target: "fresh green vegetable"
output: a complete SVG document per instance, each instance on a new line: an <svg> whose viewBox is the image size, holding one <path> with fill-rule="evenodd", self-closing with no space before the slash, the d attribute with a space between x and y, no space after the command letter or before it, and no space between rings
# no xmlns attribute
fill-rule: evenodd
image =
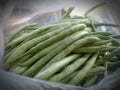
<svg viewBox="0 0 120 90"><path fill-rule="evenodd" d="M74 62L63 69L62 72L59 73L54 75L49 79L50 81L59 82L64 78L68 76L74 72L76 70L87 61L87 60L90 56L92 54L86 54L82 57L81 57L74 61Z"/></svg>
<svg viewBox="0 0 120 90"><path fill-rule="evenodd" d="M38 25L37 23L32 23L34 24L27 24L18 28L15 30L9 33L6 38L8 44L19 32L21 32L23 30L28 28L31 27Z"/></svg>
<svg viewBox="0 0 120 90"><path fill-rule="evenodd" d="M52 59L48 62L42 70L43 70L53 63L54 63L62 59L72 52L74 50L87 44L95 42L101 40L99 38L95 37L85 37L85 38L78 40L66 48L58 54ZM44 61L45 61L45 60L44 59Z"/></svg>
<svg viewBox="0 0 120 90"><path fill-rule="evenodd" d="M103 64L108 60L114 56L120 53L120 48L117 48L111 52L110 53L105 55L101 58L98 60L97 59L97 63L96 61L97 65L102 65Z"/></svg>
<svg viewBox="0 0 120 90"><path fill-rule="evenodd" d="M117 48L113 46L109 46L105 45L107 46L92 46L80 47L80 48L73 51L73 52L78 53L93 53L98 51L102 51L106 52L107 51L116 49Z"/></svg>
<svg viewBox="0 0 120 90"><path fill-rule="evenodd" d="M56 35L45 41L39 44L28 51L28 53L34 53L38 51L39 50L41 50L52 44L53 44L58 41L74 33L75 32L82 30L87 26L84 24L79 24L77 25L76 25L70 28L68 28L68 30L63 31L57 35ZM63 29L65 29L64 27Z"/></svg>
<svg viewBox="0 0 120 90"><path fill-rule="evenodd" d="M78 54L74 54L76 55L71 55L65 58L60 61L53 64L48 68L41 72L36 75L35 76L34 78L46 80L47 79L55 73L59 71L58 70L62 69L64 67L71 62L75 60L79 57L81 56Z"/></svg>
<svg viewBox="0 0 120 90"><path fill-rule="evenodd" d="M93 76L91 79L86 81L82 86L84 87L88 87L92 86L95 82L97 78L97 76Z"/></svg>
<svg viewBox="0 0 120 90"><path fill-rule="evenodd" d="M44 32L45 30L55 26L61 25L59 24L49 24L51 25L46 25L42 26L39 28L30 33L27 34L16 39L9 43L8 43L7 47L12 47L16 45L26 39L30 37L36 36L40 33ZM68 25L68 22L66 22L61 24L65 25L67 23Z"/></svg>
<svg viewBox="0 0 120 90"><path fill-rule="evenodd" d="M93 66L99 54L100 53L97 53L93 54L93 55L83 68L83 69L78 72L76 76L71 79L68 83L69 84L78 84L79 83L84 79L88 72Z"/></svg>
<svg viewBox="0 0 120 90"><path fill-rule="evenodd" d="M54 56L65 48L69 45L77 40L85 36L85 35L89 34L89 31L87 31L88 29L86 28L84 31L79 31L79 32L77 32L71 35L72 35L62 40L61 42L54 46L58 46L59 45L59 47L56 48L54 47L55 49L52 48L52 49L49 50L47 50L47 52L50 52L48 55L47 53L44 53L44 49L42 51L41 50L40 53L35 55L35 58L37 57L39 57L44 55L47 54L45 57L44 56L42 60L40 60L41 62L42 60L46 61L46 59L48 60L48 59L50 59L55 56ZM35 59L33 60L32 58L29 60L32 63L32 60L34 62ZM30 63L28 63L28 66ZM53 49L53 50L52 49ZM52 50L52 51L51 50ZM46 52L46 51L45 51ZM51 51L51 52L50 51ZM33 57L34 58L34 57ZM38 58L37 58L38 59ZM27 64L26 65L27 65Z"/></svg>

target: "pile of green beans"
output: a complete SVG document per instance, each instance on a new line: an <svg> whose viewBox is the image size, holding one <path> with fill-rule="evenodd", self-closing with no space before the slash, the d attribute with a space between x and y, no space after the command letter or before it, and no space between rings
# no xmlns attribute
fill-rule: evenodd
<svg viewBox="0 0 120 90"><path fill-rule="evenodd" d="M104 5L102 4L99 5L94 7L86 12L84 16L70 16L71 11L72 13L73 8L69 8L67 11L63 10L61 19L58 21L50 23L44 25L40 25L36 23L30 24L25 25L18 28L10 33L7 34L5 38L5 54L3 58L4 68L7 71L25 76L31 77L37 79L43 80L47 80L53 82L57 82L66 84L79 85L84 87L88 87L94 84L99 76L100 75L104 75L105 72L110 68L115 66L120 65L120 56L119 58L120 52L120 42L116 39L120 39L119 35L115 35L107 31L102 31L102 30L98 32L97 27L105 26L109 26L116 27L117 25L102 23L97 22L93 22L88 15L92 9L94 9L99 6ZM107 63L107 68L106 66Z"/></svg>

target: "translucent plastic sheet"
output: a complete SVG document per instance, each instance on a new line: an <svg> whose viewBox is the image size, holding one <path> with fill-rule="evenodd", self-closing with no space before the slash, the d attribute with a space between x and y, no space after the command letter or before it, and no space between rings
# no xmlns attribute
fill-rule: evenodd
<svg viewBox="0 0 120 90"><path fill-rule="evenodd" d="M7 2L6 8L3 9L3 11L1 10L3 18L1 18L0 35L0 58L1 60L4 53L4 35L8 33L18 27L27 23L30 23L37 22L41 24L43 24L54 21L59 20L61 12L61 9L71 7L75 7L75 9L72 13L74 16L74 14L83 15L87 9L88 10L91 7L99 3L104 2L103 0L89 0L91 1L85 0L62 0L20 0L12 2L8 0L8 4ZM111 87L109 86L117 87L115 83L119 86L118 80L119 82L120 80L119 76L120 74L120 70L119 70L115 73L105 78L99 83L96 85L89 88L83 88L78 86L68 85L50 82L39 80L37 80L30 78L17 75L6 72L7 71L0 70L0 90L103 90L101 89L110 90L118 90ZM109 8L105 9L102 8L92 13L95 18L96 21L107 22L109 22L120 25L119 20L116 20L116 16L114 19L112 12L113 11L108 11L112 9L109 6L111 6L111 4L109 1L108 5L107 3L108 7ZM119 34L120 32L117 27L113 32L116 34ZM2 67L2 61L0 64L0 67ZM102 21L103 19L104 17L104 21Z"/></svg>

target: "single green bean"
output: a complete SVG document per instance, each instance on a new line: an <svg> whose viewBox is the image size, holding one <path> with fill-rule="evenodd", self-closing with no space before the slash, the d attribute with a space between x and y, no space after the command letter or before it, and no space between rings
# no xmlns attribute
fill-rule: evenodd
<svg viewBox="0 0 120 90"><path fill-rule="evenodd" d="M81 47L73 51L73 52L78 53L93 53L99 51L105 51L103 52L116 49L117 48L113 46L109 46L105 45L107 46L89 46Z"/></svg>

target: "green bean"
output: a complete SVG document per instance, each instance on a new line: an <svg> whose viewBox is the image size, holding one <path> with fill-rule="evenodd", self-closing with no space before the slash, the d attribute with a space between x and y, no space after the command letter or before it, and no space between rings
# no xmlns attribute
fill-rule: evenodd
<svg viewBox="0 0 120 90"><path fill-rule="evenodd" d="M112 39L108 36L100 35L89 35L91 36L95 36L103 40L107 40Z"/></svg>
<svg viewBox="0 0 120 90"><path fill-rule="evenodd" d="M17 74L21 74L25 72L26 69L27 71L28 67L23 67L17 66L15 69L11 70L11 72Z"/></svg>
<svg viewBox="0 0 120 90"><path fill-rule="evenodd" d="M102 66L98 66L93 68L89 71L88 72L86 76L87 77L95 75L103 74L105 72L106 68Z"/></svg>
<svg viewBox="0 0 120 90"><path fill-rule="evenodd" d="M97 58L99 54L100 53L96 53L92 55L92 56L86 64L82 69L82 70L79 71L76 76L71 79L68 83L69 84L78 84L79 83L84 79L88 72L93 66L94 65Z"/></svg>
<svg viewBox="0 0 120 90"><path fill-rule="evenodd" d="M108 60L114 56L120 53L120 48L118 48L114 50L113 51L106 55L105 55L96 62L97 65L102 65L103 64Z"/></svg>
<svg viewBox="0 0 120 90"><path fill-rule="evenodd" d="M68 18L61 21L62 22L69 22L67 21L74 23L78 23L76 24L80 23L83 23L87 25L91 24L90 23L89 19L74 19Z"/></svg>
<svg viewBox="0 0 120 90"><path fill-rule="evenodd" d="M35 77L33 78L46 80L55 73L57 72L71 62L75 60L79 57L81 56L78 54L73 54L75 55L71 55L63 59L62 60L57 62L53 64L48 68L34 76Z"/></svg>
<svg viewBox="0 0 120 90"><path fill-rule="evenodd" d="M11 65L8 67L10 72L15 69L16 69L17 66L18 68L19 64L19 63L23 63L24 62L28 59L31 58L31 55L27 55L21 58L16 62L12 65Z"/></svg>
<svg viewBox="0 0 120 90"><path fill-rule="evenodd" d="M19 65L22 66L28 66L35 62L36 61L40 58L48 53L59 45L61 41L58 42L42 50L37 53L32 57L25 62Z"/></svg>
<svg viewBox="0 0 120 90"><path fill-rule="evenodd" d="M115 56L109 59L110 62L115 62L119 60L119 57Z"/></svg>
<svg viewBox="0 0 120 90"><path fill-rule="evenodd" d="M70 17L73 19L86 19L86 17L80 16L75 15L75 16Z"/></svg>
<svg viewBox="0 0 120 90"><path fill-rule="evenodd" d="M95 26L93 22L91 20L90 22L92 30L92 32L96 32L97 31Z"/></svg>
<svg viewBox="0 0 120 90"><path fill-rule="evenodd" d="M28 24L20 27L13 31L8 34L6 38L7 42L7 43L11 41L16 35L17 34L23 30L33 26L39 25L36 23L32 23L34 24Z"/></svg>
<svg viewBox="0 0 120 90"><path fill-rule="evenodd" d="M43 66L43 69L41 70L43 70L53 63L54 63L62 59L72 52L74 50L87 44L95 42L101 40L99 38L95 37L86 37L84 38L83 38L79 40L77 40L77 41L73 43L62 51L49 61L50 62L46 64L44 68ZM44 60L45 62L45 59ZM42 61L41 60L41 62L42 62Z"/></svg>
<svg viewBox="0 0 120 90"><path fill-rule="evenodd" d="M103 3L99 4L89 9L85 12L84 17L88 17L91 12L99 7L104 5L106 3Z"/></svg>
<svg viewBox="0 0 120 90"><path fill-rule="evenodd" d="M111 41L114 45L119 46L120 46L120 42L116 39L110 36L109 37L113 40Z"/></svg>
<svg viewBox="0 0 120 90"><path fill-rule="evenodd" d="M63 23L59 24L61 23L58 24L53 24L41 26L41 27L37 29L32 32L18 38L14 40L7 45L7 47L12 47L25 40L26 39L27 39L34 36L39 36L37 35L43 32L47 29L52 27L57 26L63 24L61 25L70 24L67 22Z"/></svg>
<svg viewBox="0 0 120 90"><path fill-rule="evenodd" d="M116 38L120 38L120 35L111 35L111 37Z"/></svg>
<svg viewBox="0 0 120 90"><path fill-rule="evenodd" d="M108 45L104 46L90 46L80 47L80 48L73 51L73 52L78 53L93 53L99 51L107 51L116 49L116 47L110 46L106 46Z"/></svg>
<svg viewBox="0 0 120 90"><path fill-rule="evenodd" d="M14 51L12 49L12 51L5 54L3 58L3 63L5 63L10 56Z"/></svg>
<svg viewBox="0 0 120 90"><path fill-rule="evenodd" d="M63 50L63 49L76 40L77 40L90 33L87 30L89 30L86 28L84 31L80 31L75 33L75 34L71 35L70 37L68 37L66 39L64 39L59 44L57 44L57 46L60 46L52 51L52 52L50 52L52 49L47 50L47 52L50 52L48 55L48 56L50 56L50 57L48 57L46 56L49 59L52 58L56 54ZM44 49L41 51L40 53L35 55L35 58L37 57L40 57L41 55L43 56L44 55ZM35 59L33 60L32 58L28 62L30 61L32 63L32 61L34 61ZM28 63L26 65L29 65L30 63ZM43 51L43 52L42 51ZM46 51L45 51L46 52ZM46 53L45 53L46 54Z"/></svg>
<svg viewBox="0 0 120 90"><path fill-rule="evenodd" d="M59 82L64 78L68 76L76 70L87 61L87 60L90 56L92 54L85 54L84 56L80 57L72 63L66 67L58 74L53 75L49 80L51 81L58 82Z"/></svg>
<svg viewBox="0 0 120 90"><path fill-rule="evenodd" d="M115 27L119 27L119 25L112 24L108 23L94 23L94 24L96 28L100 26L108 26Z"/></svg>
<svg viewBox="0 0 120 90"><path fill-rule="evenodd" d="M74 7L69 8L63 15L62 18L70 17L70 13L73 11Z"/></svg>
<svg viewBox="0 0 120 90"><path fill-rule="evenodd" d="M6 64L9 63L16 61L17 59L21 57L22 57L23 53L25 52L32 47L41 42L47 39L48 39L53 36L61 32L61 29L57 29L59 30L55 30L52 32L50 32L46 34L39 37L35 38L31 40L30 40L17 48L13 53L8 59L6 63ZM69 26L66 26L62 28L66 28ZM18 51L19 51L19 52L18 53ZM19 57L18 56L19 54Z"/></svg>
<svg viewBox="0 0 120 90"><path fill-rule="evenodd" d="M65 9L61 9L61 14L62 16L66 13Z"/></svg>
<svg viewBox="0 0 120 90"><path fill-rule="evenodd" d="M104 31L100 32L92 32L91 35L101 35L108 36L112 35L112 33Z"/></svg>
<svg viewBox="0 0 120 90"><path fill-rule="evenodd" d="M82 86L84 87L88 87L92 86L95 82L97 78L97 76L95 76L85 82Z"/></svg>
<svg viewBox="0 0 120 90"><path fill-rule="evenodd" d="M118 58L118 61L114 62L107 62L108 66L108 68L114 67L115 66L119 66L120 64L120 60Z"/></svg>
<svg viewBox="0 0 120 90"><path fill-rule="evenodd" d="M19 44L21 45L29 41L30 40L31 40L38 37L42 36L51 32L55 30L59 30L58 29L62 27L60 26L65 27L67 25L59 25L59 26L55 26L48 29L41 33L37 36L33 36L26 39L22 42Z"/></svg>
<svg viewBox="0 0 120 90"><path fill-rule="evenodd" d="M25 55L23 54L21 54L30 48L31 48L32 46L33 48L29 50L27 54L30 54L28 53L32 51L33 52L34 52L33 49L37 50L36 49L38 50L36 51L40 50L39 46L40 47L42 43L42 45L41 50L44 49L43 47L47 48L45 47L48 46L52 44L51 41L52 39L52 43L54 41L58 42L56 41L61 39L58 37L57 39L56 36L59 36L63 36L63 34L65 38L65 34L62 33L62 35L60 34L61 35L58 34L56 33L58 33L62 30L66 29L68 26L67 26L65 27L59 28L61 29L53 32L48 33L46 37L46 34L42 36L29 41L26 43L22 45L18 48L17 49L8 59L6 63L11 63L15 61L19 58ZM53 36L55 37L53 39L51 36L55 34L57 34L58 35ZM33 46L37 44L39 41L40 43L36 46L34 48ZM84 28L84 25L79 25L79 26L83 26ZM81 28L83 27L79 27ZM49 38L50 36L51 38ZM43 41L44 39L45 41ZM40 41L42 41L44 42L42 42ZM39 48L35 48L37 47ZM48 40L45 40L46 39Z"/></svg>
<svg viewBox="0 0 120 90"><path fill-rule="evenodd" d="M106 45L106 44L111 42L111 38L110 40L102 40L98 42L92 43L94 44L86 45L89 46L95 46Z"/></svg>
<svg viewBox="0 0 120 90"><path fill-rule="evenodd" d="M57 35L56 35L45 41L39 44L28 51L28 53L34 53L38 51L39 50L41 50L52 44L53 44L58 41L70 35L75 32L80 31L78 30L82 30L87 26L84 24L80 24L76 25L70 28L68 28L68 30L63 31ZM63 27L63 29L64 29L64 28Z"/></svg>
<svg viewBox="0 0 120 90"><path fill-rule="evenodd" d="M75 41L83 36L89 32L87 31L79 31L79 33L77 32L74 34L73 34L70 36L66 38L61 41L59 47L56 48L46 55L43 57L39 59L41 60L39 60L30 68L23 74L28 75L29 75L34 72L37 68L39 68L47 62L52 58L58 53L60 52L65 48L69 46L69 44L73 43Z"/></svg>
<svg viewBox="0 0 120 90"><path fill-rule="evenodd" d="M87 77L93 76L96 75L103 74L105 70L105 67L97 66L99 67L95 67L93 68L89 71L88 72L86 76ZM60 81L63 83L68 83L70 79L71 79L76 76L79 71L78 69L77 71L73 72L73 73L66 77L62 80Z"/></svg>

